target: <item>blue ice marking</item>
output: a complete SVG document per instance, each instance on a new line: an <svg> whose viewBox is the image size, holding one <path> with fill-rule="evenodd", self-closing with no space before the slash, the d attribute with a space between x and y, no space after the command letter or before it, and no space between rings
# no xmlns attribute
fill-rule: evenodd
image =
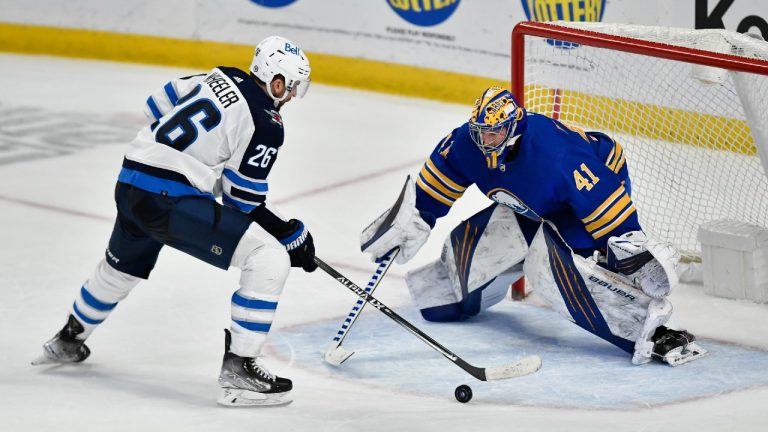
<svg viewBox="0 0 768 432"><path fill-rule="evenodd" d="M699 337L701 345L710 351L710 356L674 368L656 361L642 366L631 365L629 354L567 321L551 310L522 303L503 302L471 319L458 323L429 323L420 318L418 311L409 308L397 312L471 364L481 367L504 365L528 355L539 354L543 360L543 369L532 375L503 381L483 382L473 380L463 371L373 309L358 317L356 332L347 336L344 343L358 354L339 369L322 363L325 336L337 329L337 318L283 329L280 340L270 342L275 353L286 358L291 357L299 365L380 388L388 387L394 391L450 399L456 386L469 380L474 393L474 400L505 405L623 410L670 404L768 385L768 351Z"/></svg>

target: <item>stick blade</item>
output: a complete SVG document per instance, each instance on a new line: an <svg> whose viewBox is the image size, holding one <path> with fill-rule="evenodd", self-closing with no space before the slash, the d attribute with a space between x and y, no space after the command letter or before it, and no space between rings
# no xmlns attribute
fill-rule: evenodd
<svg viewBox="0 0 768 432"><path fill-rule="evenodd" d="M328 363L336 367L339 366L356 352L347 350L341 346L337 346L333 343L326 351L324 356L324 360Z"/></svg>
<svg viewBox="0 0 768 432"><path fill-rule="evenodd" d="M537 371L541 368L542 362L541 358L537 354L523 358L515 363L501 366L486 368L485 373L487 380L499 380L519 377L531 374Z"/></svg>

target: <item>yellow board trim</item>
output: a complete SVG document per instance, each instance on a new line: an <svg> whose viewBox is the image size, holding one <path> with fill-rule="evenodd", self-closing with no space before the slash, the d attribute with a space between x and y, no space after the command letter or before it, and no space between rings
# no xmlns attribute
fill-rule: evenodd
<svg viewBox="0 0 768 432"><path fill-rule="evenodd" d="M206 71L218 65L229 65L247 69L254 49L252 45L205 41L80 29L6 23L0 23L0 52L35 54L192 68ZM648 138L749 155L757 155L757 150L746 122L742 120L611 98L566 90L559 90L559 106L569 106L574 109L560 113L560 120L607 132L630 133ZM467 105L473 104L478 95L490 86L509 87L509 83L505 80L341 56L309 52L314 82ZM527 105L528 110L551 116L555 100L555 90L541 86L527 85L525 89ZM715 130L730 129L735 131L728 141L700 133L705 127ZM626 114L626 120L620 124L613 122L607 112L621 112Z"/></svg>
<svg viewBox="0 0 768 432"><path fill-rule="evenodd" d="M253 53L254 45L194 40L90 30L4 23L0 23L0 51L27 54L40 54L79 58L150 64L198 69L205 71L220 65L236 66L247 70ZM312 68L312 80L318 83L355 88L405 96L469 105L489 86L508 87L508 82L495 79L437 70L348 57L308 52Z"/></svg>
<svg viewBox="0 0 768 432"><path fill-rule="evenodd" d="M525 88L526 108L530 111L550 116L554 114L554 106L567 107L567 111L558 111L558 120L605 132L624 133L651 139L690 145L709 149L726 151L753 156L758 153L747 122L743 120L632 101L617 99L569 90L558 90L556 99L555 89L529 83ZM726 139L701 132L707 130L729 130L732 134ZM617 122L616 118L621 118L622 122Z"/></svg>

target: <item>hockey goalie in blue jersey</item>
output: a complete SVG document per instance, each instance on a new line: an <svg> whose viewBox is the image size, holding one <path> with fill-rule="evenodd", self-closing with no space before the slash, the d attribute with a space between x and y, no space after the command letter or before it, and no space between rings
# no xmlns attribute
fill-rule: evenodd
<svg viewBox="0 0 768 432"><path fill-rule="evenodd" d="M413 257L426 240L437 219L447 214L453 203L473 184L494 202L453 229L437 261L407 273L406 280L410 292L423 317L430 321L454 321L477 314L503 299L511 283L525 273L531 288L565 318L631 354L633 364L644 364L655 358L674 366L707 354L692 334L670 325L672 307L667 297L677 282L675 265L679 256L674 248L648 238L642 231L631 195L631 183L624 151L619 143L602 133L579 130L543 115L526 112L505 89L494 87L487 89L475 103L470 119L442 139L424 164L415 182L409 178L399 202L365 229L361 237L362 250L376 258L399 246L398 262L403 263Z"/></svg>
<svg viewBox="0 0 768 432"><path fill-rule="evenodd" d="M255 50L249 72L231 67L218 67L205 74L172 80L147 98L145 112L149 121L132 142L125 155L115 190L117 217L105 256L77 294L64 328L44 345L44 354L36 362L74 363L83 361L91 354L84 342L141 280L149 277L162 247L168 245L218 268L238 267L241 271L239 288L231 295L231 329L225 331L225 352L218 383L223 388L219 403L226 405L274 405L288 402L292 381L273 375L258 361L291 266L315 271L313 239L303 223L296 219L285 219L267 206L268 177L283 143L284 131L280 108L294 98L303 96L309 85L310 65L303 51L291 41L274 35L260 42Z"/></svg>

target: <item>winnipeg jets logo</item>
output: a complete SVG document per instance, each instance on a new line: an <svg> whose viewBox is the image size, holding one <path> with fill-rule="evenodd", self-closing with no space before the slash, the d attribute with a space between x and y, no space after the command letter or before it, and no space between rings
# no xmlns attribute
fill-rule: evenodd
<svg viewBox="0 0 768 432"><path fill-rule="evenodd" d="M282 127L283 126L282 122L282 118L280 114L277 111L273 110L264 110L270 118L272 122Z"/></svg>
<svg viewBox="0 0 768 432"><path fill-rule="evenodd" d="M488 197L497 202L508 207L517 213L536 221L541 221L541 217L540 217L513 194L506 190L498 188L488 193Z"/></svg>

